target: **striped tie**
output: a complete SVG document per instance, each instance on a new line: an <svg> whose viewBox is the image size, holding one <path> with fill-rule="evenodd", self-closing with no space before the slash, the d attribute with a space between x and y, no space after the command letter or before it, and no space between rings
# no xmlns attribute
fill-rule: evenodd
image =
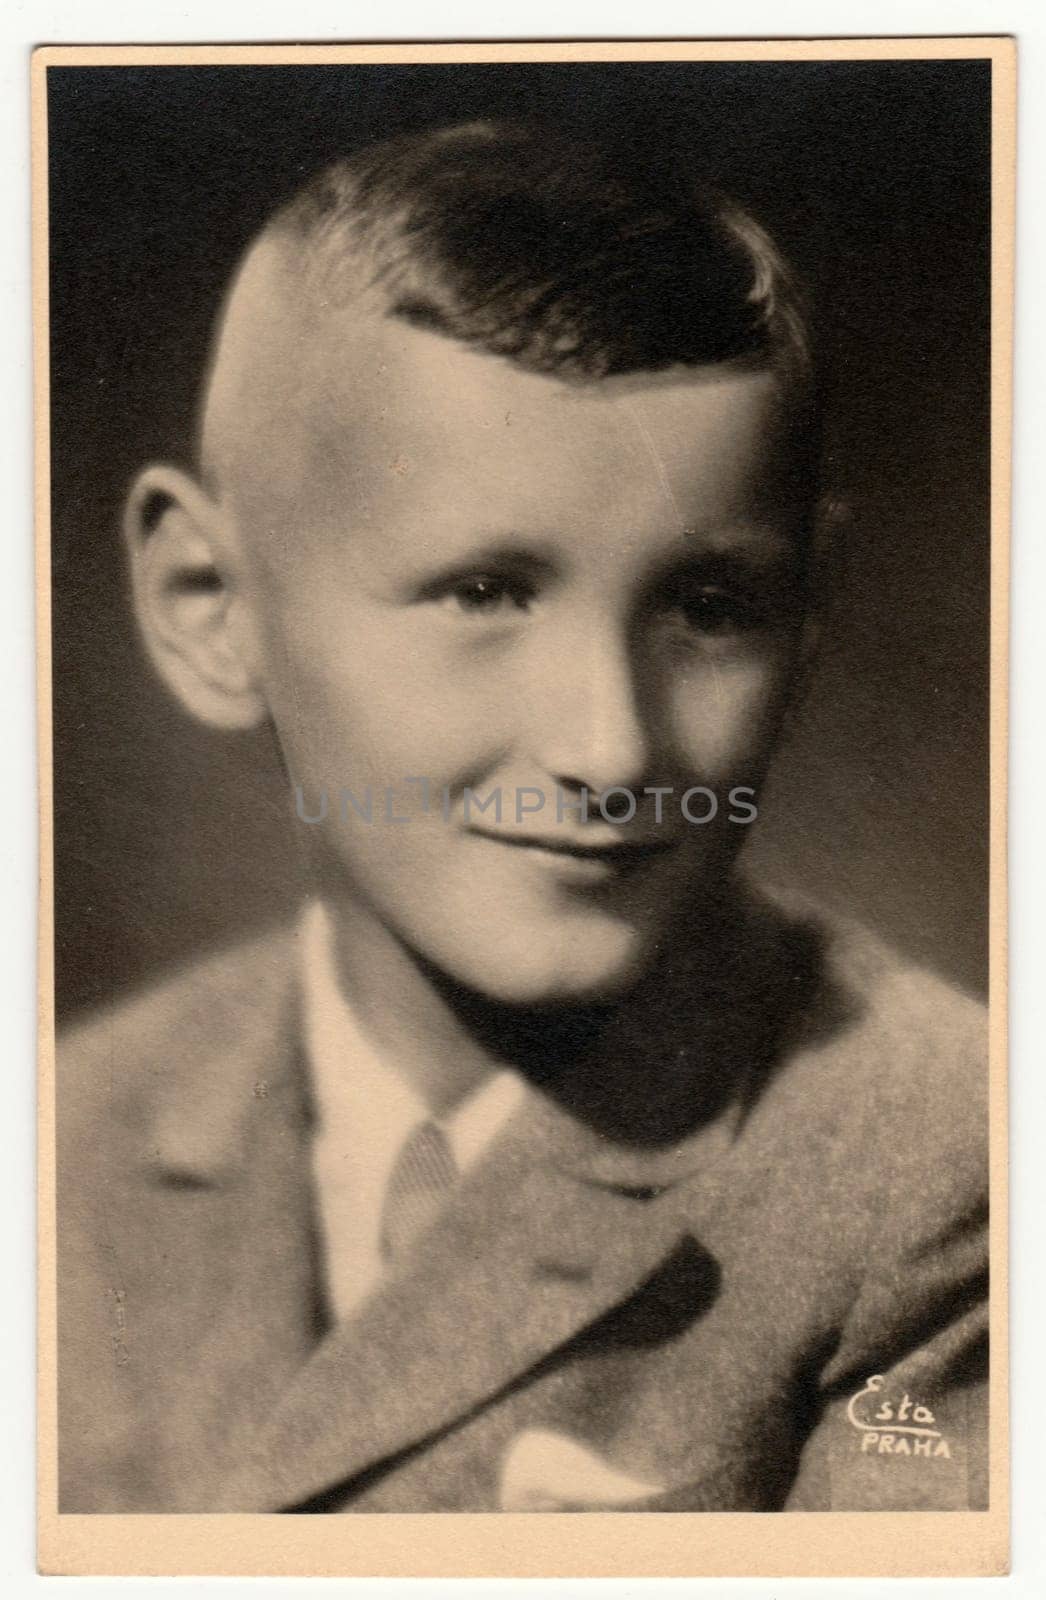
<svg viewBox="0 0 1046 1600"><path fill-rule="evenodd" d="M399 1260L406 1254L413 1242L436 1217L457 1177L457 1170L449 1143L440 1128L433 1121L424 1121L409 1135L398 1156L387 1185L381 1222L380 1243L382 1257L387 1263Z"/></svg>

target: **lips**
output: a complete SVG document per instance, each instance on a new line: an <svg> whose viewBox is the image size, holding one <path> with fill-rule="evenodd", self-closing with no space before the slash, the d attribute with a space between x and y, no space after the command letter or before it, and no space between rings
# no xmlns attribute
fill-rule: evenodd
<svg viewBox="0 0 1046 1600"><path fill-rule="evenodd" d="M515 834L503 831L496 832L479 829L469 829L474 836L522 850L538 851L579 861L587 861L612 867L625 868L659 857L674 849L678 841L671 839L632 841L618 839L599 843L583 843L577 840L543 835Z"/></svg>

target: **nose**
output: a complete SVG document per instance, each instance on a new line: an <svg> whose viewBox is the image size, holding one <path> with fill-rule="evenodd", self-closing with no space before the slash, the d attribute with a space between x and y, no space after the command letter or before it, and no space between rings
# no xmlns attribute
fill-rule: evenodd
<svg viewBox="0 0 1046 1600"><path fill-rule="evenodd" d="M542 674L534 704L539 728L538 748L533 751L545 772L564 790L576 792L583 787L594 795L615 787L636 789L646 777L651 753L649 717L637 669L626 638L609 633L576 641L557 661L551 673Z"/></svg>

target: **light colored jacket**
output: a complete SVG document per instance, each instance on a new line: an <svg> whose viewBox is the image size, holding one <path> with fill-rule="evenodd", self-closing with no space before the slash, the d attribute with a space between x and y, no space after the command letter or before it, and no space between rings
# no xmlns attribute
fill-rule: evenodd
<svg viewBox="0 0 1046 1600"><path fill-rule="evenodd" d="M629 1039L585 1081L535 1086L401 1272L343 1326L328 1326L309 1177L309 1085L301 1050L293 935L277 932L198 964L72 1031L58 1043L58 1235L60 1510L67 1512L343 1511L945 1509L985 1505L987 1029L983 1009L858 931L805 929L748 966L773 977L756 1004L723 967L717 1000L680 990L645 1036Z"/></svg>

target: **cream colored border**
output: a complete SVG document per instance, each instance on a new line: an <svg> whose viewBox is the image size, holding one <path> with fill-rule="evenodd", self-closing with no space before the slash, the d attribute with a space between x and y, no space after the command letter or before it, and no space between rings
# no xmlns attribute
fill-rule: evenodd
<svg viewBox="0 0 1046 1600"><path fill-rule="evenodd" d="M1014 217L1016 47L1008 38L905 39L473 44L47 47L32 59L34 322L36 457L38 728L40 756L39 1079L39 1209L38 1542L40 1570L46 1574L408 1576L975 1576L1006 1572L1009 1542L1007 1301L1006 842L1007 662ZM486 1515L222 1516L74 1516L57 1514L55 1324L54 1089L47 157L45 74L48 66L585 61L921 59L983 58L993 63L991 774L990 1022L993 1300L990 1513L878 1513Z"/></svg>

